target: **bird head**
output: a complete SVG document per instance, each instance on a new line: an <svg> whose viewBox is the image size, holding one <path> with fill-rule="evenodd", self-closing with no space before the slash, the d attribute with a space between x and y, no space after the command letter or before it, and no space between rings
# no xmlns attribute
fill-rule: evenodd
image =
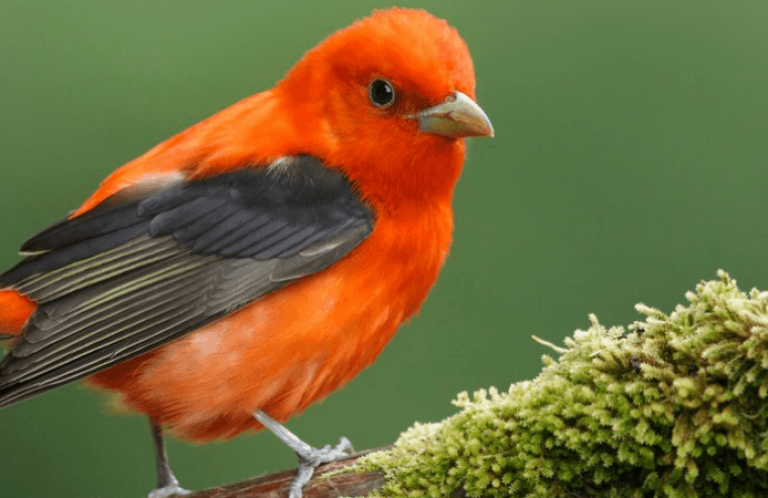
<svg viewBox="0 0 768 498"><path fill-rule="evenodd" d="M473 63L466 45L454 28L423 10L391 9L377 12L332 35L305 55L277 87L292 104L301 110L296 127L302 130L302 138L311 150L305 152L317 155L330 166L342 169L373 202L382 199L391 205L395 196L402 200L413 201L437 196L450 197L463 163L465 150L464 137L493 135L493 128L488 118L475 100L475 80Z"/></svg>

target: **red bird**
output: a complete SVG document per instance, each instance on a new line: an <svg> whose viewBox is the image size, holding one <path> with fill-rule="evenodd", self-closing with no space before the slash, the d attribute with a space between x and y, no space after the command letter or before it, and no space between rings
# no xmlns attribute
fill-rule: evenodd
<svg viewBox="0 0 768 498"><path fill-rule="evenodd" d="M94 385L117 392L124 407L148 416L154 434L159 482L154 498L183 492L167 464L160 429L194 441L230 438L244 431L268 427L298 453L301 467L290 494L299 497L315 466L342 456L349 446L345 439L336 448L312 449L278 424L339 388L375 360L400 325L419 309L446 259L453 229L451 198L465 158L465 136L493 136L492 124L475 101L475 75L467 46L452 27L424 11L393 9L378 12L336 33L308 52L273 89L251 96L171 138L115 171L76 211L21 246L25 259L0 277L0 334L15 341L0 364L0 408L85 377Z"/></svg>

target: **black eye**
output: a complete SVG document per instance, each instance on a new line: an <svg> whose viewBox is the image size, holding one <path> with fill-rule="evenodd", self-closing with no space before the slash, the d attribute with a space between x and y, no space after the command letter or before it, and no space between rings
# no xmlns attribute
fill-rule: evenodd
<svg viewBox="0 0 768 498"><path fill-rule="evenodd" d="M373 104L379 107L383 107L387 106L393 102L395 97L395 93L391 84L384 80L380 79L375 79L369 86L369 96Z"/></svg>

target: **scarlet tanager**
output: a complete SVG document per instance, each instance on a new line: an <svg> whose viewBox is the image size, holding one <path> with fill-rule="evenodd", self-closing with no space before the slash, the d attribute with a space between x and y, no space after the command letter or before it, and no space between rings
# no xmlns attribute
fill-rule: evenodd
<svg viewBox="0 0 768 498"><path fill-rule="evenodd" d="M299 454L300 466L290 496L299 497L315 466L343 456L350 446L344 438L336 448L313 449L278 424L339 388L375 359L400 325L417 311L436 279L448 253L453 227L451 198L465 158L465 136L493 136L492 124L475 101L475 75L468 49L453 27L422 10L382 10L337 32L308 52L273 89L253 95L176 135L113 172L77 210L22 245L23 260L0 277L0 335L13 341L0 366L0 408L79 379L117 393L123 406L149 417L155 444L159 482L152 498L184 492L168 467L162 437L164 431L198 442L228 438L267 426Z"/></svg>

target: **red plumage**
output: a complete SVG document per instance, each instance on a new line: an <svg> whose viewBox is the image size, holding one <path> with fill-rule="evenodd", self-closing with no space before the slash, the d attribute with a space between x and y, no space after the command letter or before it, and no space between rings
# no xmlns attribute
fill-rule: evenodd
<svg viewBox="0 0 768 498"><path fill-rule="evenodd" d="M451 197L465 157L464 136L492 135L490 124L474 102L474 70L467 48L453 27L423 11L393 9L379 12L336 33L308 52L275 88L247 98L171 138L115 171L70 217L71 221L121 197L143 196L243 169L265 167L287 157L312 156L327 168L342 173L362 203L373 212L373 231L352 250L326 269L310 274L168 343L92 375L88 382L116 392L126 409L143 413L175 434L196 441L230 437L249 429L261 428L252 415L260 409L282 421L342 386L375 359L400 325L418 311L447 257L452 231ZM0 293L0 332L21 335L36 305L12 286ZM382 106L372 100L371 84L381 79L394 90L394 100Z"/></svg>

